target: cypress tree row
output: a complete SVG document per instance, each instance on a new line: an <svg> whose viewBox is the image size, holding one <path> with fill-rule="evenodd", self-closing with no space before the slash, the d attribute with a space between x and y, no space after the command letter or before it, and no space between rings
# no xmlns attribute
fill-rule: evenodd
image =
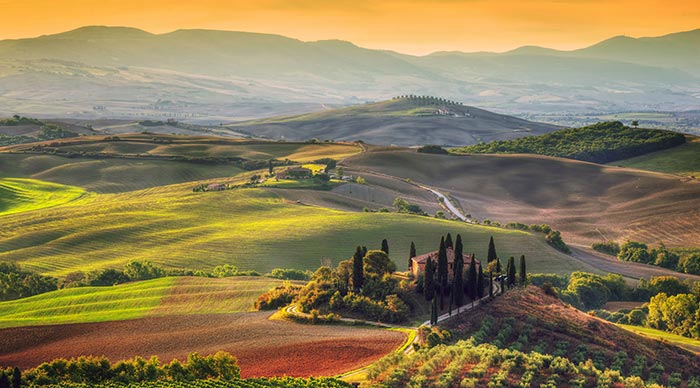
<svg viewBox="0 0 700 388"><path fill-rule="evenodd" d="M484 294L484 281L485 281L483 272L482 267L483 266L479 266L479 269L477 279L477 295L479 299L483 298Z"/></svg>
<svg viewBox="0 0 700 388"><path fill-rule="evenodd" d="M440 296L440 310L444 309L444 295L447 290L448 280L448 265L447 254L444 236L441 240L438 254L437 277Z"/></svg>
<svg viewBox="0 0 700 388"><path fill-rule="evenodd" d="M487 263L489 263L494 260L497 259L497 254L496 252L494 240L492 236L490 238L488 250L487 259Z"/></svg>
<svg viewBox="0 0 700 388"><path fill-rule="evenodd" d="M507 274L508 278L507 283L509 288L512 288L516 283L516 273L515 260L513 256L512 255L509 259L508 264L508 270Z"/></svg>
<svg viewBox="0 0 700 388"><path fill-rule="evenodd" d="M445 244L446 248L454 248L451 234L449 233L448 233L445 240Z"/></svg>
<svg viewBox="0 0 700 388"><path fill-rule="evenodd" d="M412 260L410 260L414 257L416 257L416 250L414 242L412 241L410 245L409 255L408 262L408 268L410 272L412 265Z"/></svg>
<svg viewBox="0 0 700 388"><path fill-rule="evenodd" d="M520 260L520 268L519 279L520 277L519 284L522 286L526 285L527 283L526 264L524 255L521 255Z"/></svg>
<svg viewBox="0 0 700 388"><path fill-rule="evenodd" d="M363 265L363 257L364 259L363 248L357 245L356 251L353 257L353 268L352 273L353 287L356 293L361 290L364 280Z"/></svg>
<svg viewBox="0 0 700 388"><path fill-rule="evenodd" d="M381 245L381 250L388 255L389 255L389 248L387 239L383 239Z"/></svg>
<svg viewBox="0 0 700 388"><path fill-rule="evenodd" d="M425 264L424 278L424 293L426 300L430 301L433 297L436 291L435 288L435 268L432 260L429 256Z"/></svg>

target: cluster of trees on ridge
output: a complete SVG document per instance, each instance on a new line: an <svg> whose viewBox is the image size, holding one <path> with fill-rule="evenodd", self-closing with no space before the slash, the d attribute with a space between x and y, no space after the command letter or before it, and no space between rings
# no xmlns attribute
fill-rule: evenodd
<svg viewBox="0 0 700 388"><path fill-rule="evenodd" d="M627 127L619 121L600 123L586 127L565 129L538 136L532 136L511 140L478 144L450 150L456 153L527 153L567 158L598 163L605 163L630 158L651 152L678 146L685 143L686 139L684 135L670 131L651 129L640 129Z"/></svg>
<svg viewBox="0 0 700 388"><path fill-rule="evenodd" d="M617 323L648 327L691 338L700 339L700 282L681 281L677 278L672 276L652 277L648 282L644 280L640 282L635 291L638 300L648 302L640 307L612 312L600 309L591 311L592 314L612 322Z"/></svg>
<svg viewBox="0 0 700 388"><path fill-rule="evenodd" d="M87 273L80 271L70 273L61 279L38 274L21 268L18 264L0 262L0 301L13 300L56 290L60 288L67 288L87 286L111 286L133 281L147 280L171 276L193 276L219 278L238 276L263 276L258 271L241 271L234 265L227 264L216 266L211 271L186 269L168 269L158 266L147 260L141 261L131 260L121 270L113 269L98 270ZM312 276L309 271L293 269L276 268L264 276L287 280L308 280Z"/></svg>
<svg viewBox="0 0 700 388"><path fill-rule="evenodd" d="M38 119L19 116L20 115L16 115L11 118L0 120L0 126L12 126L35 125L41 126L41 129L36 138L34 137L22 135L10 135L0 134L0 146L4 146L34 142L38 140L50 140L74 137L79 137L77 133L67 130L55 124L45 123Z"/></svg>
<svg viewBox="0 0 700 388"><path fill-rule="evenodd" d="M628 241L621 246L617 243L613 241L593 244L593 249L603 253L615 256L621 260L654 265L690 274L700 275L700 248L668 248L662 243L657 247L651 249L644 243L633 241Z"/></svg>
<svg viewBox="0 0 700 388"><path fill-rule="evenodd" d="M389 257L389 246L386 238L382 243L381 250L369 250L363 246L358 246L351 259L341 261L335 269L325 266L320 267L304 287L288 284L273 289L260 296L255 305L256 309L274 309L295 301L300 307L302 312L311 314L313 320L328 321L334 320L336 314L385 322L401 322L407 319L411 311L409 294L414 290L410 281L400 281L392 275L396 270L396 265Z"/></svg>

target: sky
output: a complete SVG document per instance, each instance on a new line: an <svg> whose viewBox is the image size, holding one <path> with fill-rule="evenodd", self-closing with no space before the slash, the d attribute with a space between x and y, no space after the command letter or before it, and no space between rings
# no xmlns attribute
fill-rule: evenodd
<svg viewBox="0 0 700 388"><path fill-rule="evenodd" d="M21 38L61 32L88 25L129 26L160 34L179 29L199 28L271 33L309 41L328 39L343 39L367 48L386 49L412 54L425 54L437 51L505 51L525 45L535 45L561 49L574 49L588 46L613 36L624 35L636 37L661 35L700 28L700 0L448 0L444 1L412 0L104 0L97 1L77 0L0 0L0 39Z"/></svg>

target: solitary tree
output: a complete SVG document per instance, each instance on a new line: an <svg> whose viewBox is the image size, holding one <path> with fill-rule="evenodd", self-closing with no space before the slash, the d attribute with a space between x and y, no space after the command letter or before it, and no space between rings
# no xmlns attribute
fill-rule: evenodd
<svg viewBox="0 0 700 388"><path fill-rule="evenodd" d="M268 165L269 175L272 175L273 173L274 168L272 159L271 158L268 162Z"/></svg>
<svg viewBox="0 0 700 388"><path fill-rule="evenodd" d="M639 122L636 120L634 120L631 122L631 126L635 128L637 128L639 126Z"/></svg>
<svg viewBox="0 0 700 388"><path fill-rule="evenodd" d="M526 267L525 256L521 254L520 261L520 266L519 281L520 285L524 286L527 282Z"/></svg>
<svg viewBox="0 0 700 388"><path fill-rule="evenodd" d="M412 241L410 245L409 255L408 262L408 268L410 272L412 265L412 258L415 257L416 257L416 250L414 242Z"/></svg>
<svg viewBox="0 0 700 388"><path fill-rule="evenodd" d="M389 248L387 239L383 239L381 245L381 250L384 251L388 256L389 254Z"/></svg>
<svg viewBox="0 0 700 388"><path fill-rule="evenodd" d="M481 266L479 266L479 269L477 279L477 295L479 299L483 298L484 294L484 280L485 282L483 271Z"/></svg>
<svg viewBox="0 0 700 388"><path fill-rule="evenodd" d="M487 258L487 263L489 263L497 258L497 255L494 241L493 237L491 237L489 242Z"/></svg>
<svg viewBox="0 0 700 388"><path fill-rule="evenodd" d="M508 278L507 283L508 287L511 288L516 284L516 271L515 260L513 256L512 255L509 259L508 264L508 269L507 274Z"/></svg>
<svg viewBox="0 0 700 388"><path fill-rule="evenodd" d="M353 257L353 268L352 272L353 286L355 292L359 292L361 289L364 281L363 262L364 255L363 250L359 245Z"/></svg>
<svg viewBox="0 0 700 388"><path fill-rule="evenodd" d="M448 233L445 240L445 244L446 248L454 248L451 234L449 233Z"/></svg>
<svg viewBox="0 0 700 388"><path fill-rule="evenodd" d="M426 300L430 301L433 297L435 293L435 268L431 258L429 256L426 261L425 269L424 274L424 293Z"/></svg>
<svg viewBox="0 0 700 388"><path fill-rule="evenodd" d="M444 236L441 240L438 255L437 277L438 281L440 296L440 310L444 309L444 295L447 289L448 281L448 264L446 248Z"/></svg>

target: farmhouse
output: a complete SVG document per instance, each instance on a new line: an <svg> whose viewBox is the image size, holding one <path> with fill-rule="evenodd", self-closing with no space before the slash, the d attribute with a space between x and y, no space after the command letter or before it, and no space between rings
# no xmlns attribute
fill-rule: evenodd
<svg viewBox="0 0 700 388"><path fill-rule="evenodd" d="M433 263L437 268L438 254L438 250L411 258L411 271L414 277L418 277L418 275L424 273L427 260L431 259ZM453 249L448 247L446 251L447 252L448 268L448 275L451 279L453 275L453 271L455 259L455 253ZM471 264L474 256L470 254L463 254L464 266L464 271L466 272ZM475 260L477 267L480 266L480 261Z"/></svg>
<svg viewBox="0 0 700 388"><path fill-rule="evenodd" d="M276 176L279 179L299 179L308 178L312 176L312 170L307 168L299 167L294 167L282 171L277 173Z"/></svg>

